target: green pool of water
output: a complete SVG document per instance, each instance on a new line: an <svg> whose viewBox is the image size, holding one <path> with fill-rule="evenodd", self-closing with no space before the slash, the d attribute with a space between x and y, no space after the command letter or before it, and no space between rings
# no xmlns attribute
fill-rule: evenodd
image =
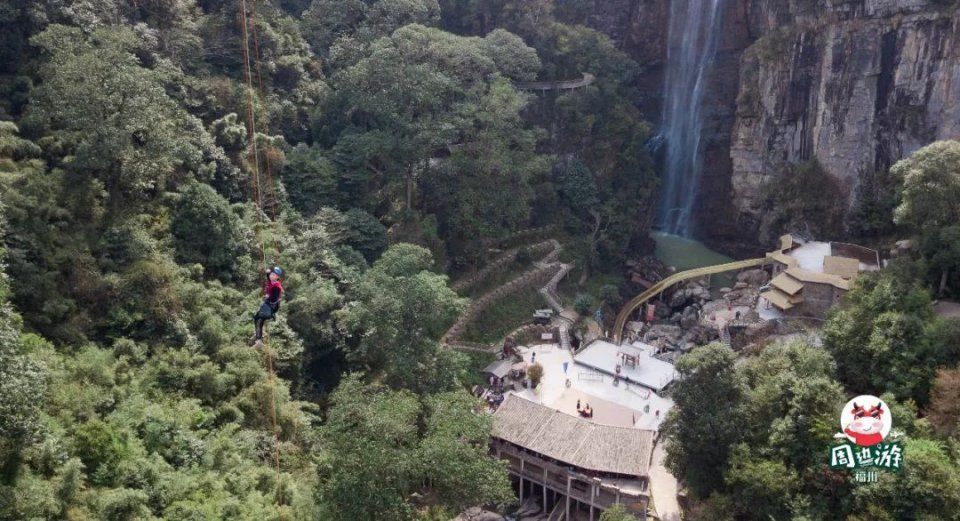
<svg viewBox="0 0 960 521"><path fill-rule="evenodd" d="M650 235L656 243L655 256L669 266L674 266L678 271L731 262L735 259L710 249L698 241L661 232L655 232ZM711 280L714 288L732 284L733 276L728 274L714 276Z"/></svg>

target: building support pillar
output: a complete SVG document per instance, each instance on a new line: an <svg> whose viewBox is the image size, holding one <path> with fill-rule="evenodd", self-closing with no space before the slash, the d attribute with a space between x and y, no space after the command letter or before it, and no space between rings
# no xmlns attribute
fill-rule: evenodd
<svg viewBox="0 0 960 521"><path fill-rule="evenodd" d="M568 473L567 479L566 500L566 511L565 520L570 520L570 505L571 483L571 477Z"/></svg>
<svg viewBox="0 0 960 521"><path fill-rule="evenodd" d="M595 489L595 485L591 479L590 493L589 512L589 521L594 521L594 505Z"/></svg>
<svg viewBox="0 0 960 521"><path fill-rule="evenodd" d="M519 489L519 501L522 506L524 494L524 467L525 459L521 458L520 474Z"/></svg>
<svg viewBox="0 0 960 521"><path fill-rule="evenodd" d="M547 508L547 471L546 466L544 466L543 475L543 510L546 514Z"/></svg>

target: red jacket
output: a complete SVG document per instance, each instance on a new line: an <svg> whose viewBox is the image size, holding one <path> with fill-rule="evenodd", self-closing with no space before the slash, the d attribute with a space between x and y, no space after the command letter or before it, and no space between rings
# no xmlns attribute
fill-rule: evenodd
<svg viewBox="0 0 960 521"><path fill-rule="evenodd" d="M272 307L277 307L281 301L284 290L281 283L278 281L273 281L267 280L264 286L265 297L264 301Z"/></svg>

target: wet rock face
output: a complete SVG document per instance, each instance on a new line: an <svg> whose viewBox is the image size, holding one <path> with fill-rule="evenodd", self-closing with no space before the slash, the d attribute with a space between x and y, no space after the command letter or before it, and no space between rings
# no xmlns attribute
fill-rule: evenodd
<svg viewBox="0 0 960 521"><path fill-rule="evenodd" d="M741 229L750 230L759 224L763 213L762 188L777 181L774 174L784 162L800 162L816 158L849 198L864 175L884 168L931 141L960 136L960 10L948 8L944 2L917 0L880 0L839 3L813 0L801 1L775 0L751 3L749 15L751 31L761 36L741 54L740 83L730 154L733 165L731 183Z"/></svg>

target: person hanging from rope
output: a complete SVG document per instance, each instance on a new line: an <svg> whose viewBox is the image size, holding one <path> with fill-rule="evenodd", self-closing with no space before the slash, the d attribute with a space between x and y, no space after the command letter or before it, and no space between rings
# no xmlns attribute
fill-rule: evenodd
<svg viewBox="0 0 960 521"><path fill-rule="evenodd" d="M258 310L254 315L254 326L255 330L254 335L251 339L251 345L255 346L262 344L264 321L273 319L278 311L284 292L281 282L283 275L283 271L280 267L276 266L266 272L267 279L264 285L264 290L265 296L263 302Z"/></svg>

